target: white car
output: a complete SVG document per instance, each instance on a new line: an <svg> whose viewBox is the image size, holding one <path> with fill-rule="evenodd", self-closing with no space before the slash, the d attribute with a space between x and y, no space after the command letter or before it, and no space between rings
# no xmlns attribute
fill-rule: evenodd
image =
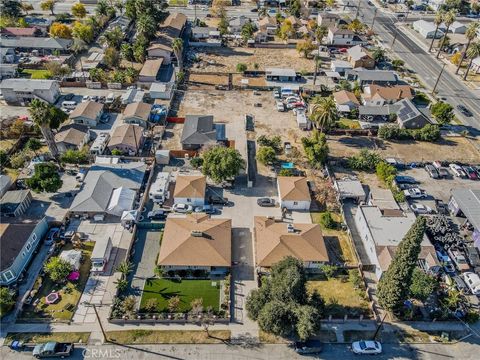
<svg viewBox="0 0 480 360"><path fill-rule="evenodd" d="M285 110L285 106L283 102L279 101L276 102L276 107L277 111L282 112L286 111Z"/></svg>
<svg viewBox="0 0 480 360"><path fill-rule="evenodd" d="M424 198L428 197L428 196L425 191L422 190L418 188L412 188L404 190L404 195L408 198L414 198L412 199L419 198Z"/></svg>
<svg viewBox="0 0 480 360"><path fill-rule="evenodd" d="M359 341L353 342L351 347L353 352L356 354L374 355L383 353L382 352L382 345L377 341L370 341L363 340Z"/></svg>
<svg viewBox="0 0 480 360"><path fill-rule="evenodd" d="M465 272L462 276L473 295L480 295L480 277L475 273L469 272Z"/></svg>
<svg viewBox="0 0 480 360"><path fill-rule="evenodd" d="M464 171L459 165L453 163L449 165L450 170L451 169L455 176L460 177L467 177L466 173Z"/></svg>
<svg viewBox="0 0 480 360"><path fill-rule="evenodd" d="M183 204L174 204L172 208L172 209L174 212L183 213L188 213L193 211L193 207L191 205Z"/></svg>
<svg viewBox="0 0 480 360"><path fill-rule="evenodd" d="M429 214L433 213L433 210L429 207L425 205L421 204L411 204L410 206L413 211L417 214Z"/></svg>
<svg viewBox="0 0 480 360"><path fill-rule="evenodd" d="M82 103L90 101L90 97L89 95L85 95L84 97L83 95L82 102Z"/></svg>

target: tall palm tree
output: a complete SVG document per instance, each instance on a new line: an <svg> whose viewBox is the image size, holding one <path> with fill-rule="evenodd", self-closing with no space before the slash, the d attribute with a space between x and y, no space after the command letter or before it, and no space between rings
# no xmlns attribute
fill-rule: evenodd
<svg viewBox="0 0 480 360"><path fill-rule="evenodd" d="M175 38L173 41L172 46L174 53L177 59L179 70L180 71L184 70L183 69L183 40L180 38Z"/></svg>
<svg viewBox="0 0 480 360"><path fill-rule="evenodd" d="M335 102L332 95L329 97L318 97L314 98L310 106L310 119L314 122L321 132L329 128L337 121L339 117Z"/></svg>
<svg viewBox="0 0 480 360"><path fill-rule="evenodd" d="M470 44L469 48L467 52L467 56L470 60L464 75L463 79L466 80L473 61L476 58L480 56L480 41L477 41L477 42Z"/></svg>
<svg viewBox="0 0 480 360"><path fill-rule="evenodd" d="M157 24L154 18L154 17L149 14L142 14L137 20L136 24L136 28L138 32L138 33L142 34L147 38L151 38L154 36L157 29Z"/></svg>
<svg viewBox="0 0 480 360"><path fill-rule="evenodd" d="M77 55L81 53L89 48L85 41L82 40L75 37L71 48L72 52ZM81 70L83 73L83 64L81 58L81 56L78 57L80 64Z"/></svg>
<svg viewBox="0 0 480 360"><path fill-rule="evenodd" d="M438 59L442 50L443 47L446 40L449 29L452 24L456 19L456 17L455 10L449 10L443 17L443 22L446 26L446 30L440 46L438 49L436 57Z"/></svg>
<svg viewBox="0 0 480 360"><path fill-rule="evenodd" d="M39 127L42 134L46 142L50 152L53 157L57 159L59 155L58 149L56 145L53 133L50 127L50 105L43 101L38 99L33 99L31 102L28 110L31 116L34 123Z"/></svg>
<svg viewBox="0 0 480 360"><path fill-rule="evenodd" d="M465 59L468 50L471 43L477 36L477 32L480 27L480 23L476 22L473 22L468 25L465 35L467 42L465 49L465 50L462 54L461 60L460 61L457 67L455 74L459 74L458 73L462 64Z"/></svg>
<svg viewBox="0 0 480 360"><path fill-rule="evenodd" d="M428 51L430 52L431 51L435 40L437 35L438 29L441 24L443 21L443 17L445 13L445 12L441 10L442 11L437 12L434 18L434 24L436 25L435 32L433 37Z"/></svg>
<svg viewBox="0 0 480 360"><path fill-rule="evenodd" d="M118 266L116 269L116 271L120 272L122 274L122 278L126 278L131 271L132 271L133 267L132 263L131 263L128 261L122 261Z"/></svg>
<svg viewBox="0 0 480 360"><path fill-rule="evenodd" d="M121 27L116 26L112 30L108 31L105 31L104 33L99 40L99 41L102 45L106 44L109 47L116 48L114 49L119 49L124 38L124 34L120 28Z"/></svg>
<svg viewBox="0 0 480 360"><path fill-rule="evenodd" d="M316 81L319 65L320 67L321 62L321 58L319 54L318 54L314 56L315 66L315 70L313 82L313 85L316 85Z"/></svg>
<svg viewBox="0 0 480 360"><path fill-rule="evenodd" d="M320 46L323 42L323 38L328 34L328 28L324 26L318 26L315 30L314 34L315 38L315 39Z"/></svg>

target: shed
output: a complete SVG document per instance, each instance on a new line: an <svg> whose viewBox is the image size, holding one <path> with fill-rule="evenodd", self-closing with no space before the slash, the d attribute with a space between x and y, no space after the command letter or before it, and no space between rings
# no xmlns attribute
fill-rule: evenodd
<svg viewBox="0 0 480 360"><path fill-rule="evenodd" d="M82 256L82 252L78 250L74 250L73 249L69 250L65 250L60 253L59 258L67 262L72 266L74 270L78 270L80 267Z"/></svg>
<svg viewBox="0 0 480 360"><path fill-rule="evenodd" d="M343 179L335 181L334 185L337 191L338 195L341 200L352 199L356 201L357 203L366 201L366 194L361 182L356 179L345 178Z"/></svg>

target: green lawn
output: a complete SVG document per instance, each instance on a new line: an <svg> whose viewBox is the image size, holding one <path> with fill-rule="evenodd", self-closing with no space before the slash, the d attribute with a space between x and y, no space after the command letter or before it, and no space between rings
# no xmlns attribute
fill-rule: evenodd
<svg viewBox="0 0 480 360"><path fill-rule="evenodd" d="M186 7L188 4L188 0L168 0L169 6L181 6Z"/></svg>
<svg viewBox="0 0 480 360"><path fill-rule="evenodd" d="M215 310L219 310L220 290L220 281L204 280L187 280L175 281L168 279L151 279L146 281L142 296L140 308L142 309L148 300L152 298L158 299L158 312L167 312L167 304L169 299L175 296L179 296L181 301L177 312L185 312L191 309L190 302L197 298L203 298L203 307L206 308L210 306ZM217 286L212 286L213 282Z"/></svg>
<svg viewBox="0 0 480 360"><path fill-rule="evenodd" d="M107 334L109 341L119 344L199 344L203 343L207 344L222 343L229 340L231 336L231 332L228 330L209 330L209 337L206 332L201 330L129 330L127 331L108 331Z"/></svg>
<svg viewBox="0 0 480 360"><path fill-rule="evenodd" d="M83 343L87 343L90 336L90 332L56 332L54 333L8 333L5 340L5 344L9 343L13 340L20 340L26 343L41 343L50 341L65 342Z"/></svg>
<svg viewBox="0 0 480 360"><path fill-rule="evenodd" d="M51 76L50 72L47 70L27 69L25 69L21 72L28 74L29 74L31 79L49 79Z"/></svg>
<svg viewBox="0 0 480 360"><path fill-rule="evenodd" d="M338 123L342 126L349 129L360 129L360 125L358 121L345 118L340 118L342 119L338 120Z"/></svg>
<svg viewBox="0 0 480 360"><path fill-rule="evenodd" d="M80 268L80 279L76 282L68 282L63 286L53 282L46 275L43 279L43 282L39 288L39 278L33 287L39 291L32 300L32 305L38 299L40 300L36 306L30 305L26 305L20 317L23 321L33 318L40 319L46 319L69 320L73 317L77 305L89 276L91 265L90 256L94 246L94 242L85 242L82 250L85 259ZM57 303L49 305L45 303L45 297L53 291L60 291L61 299ZM72 244L68 243L61 250L67 250L72 249Z"/></svg>

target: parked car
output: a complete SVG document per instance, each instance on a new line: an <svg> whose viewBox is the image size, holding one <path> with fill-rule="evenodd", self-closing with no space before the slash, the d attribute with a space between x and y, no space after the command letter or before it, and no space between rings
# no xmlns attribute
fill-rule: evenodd
<svg viewBox="0 0 480 360"><path fill-rule="evenodd" d="M423 190L417 187L413 188L412 188L404 190L404 195L408 198L416 199L417 198L427 198L428 196L428 194Z"/></svg>
<svg viewBox="0 0 480 360"><path fill-rule="evenodd" d="M108 113L103 113L100 118L100 122L103 123L108 123L110 119L110 114Z"/></svg>
<svg viewBox="0 0 480 360"><path fill-rule="evenodd" d="M470 272L466 272L462 275L466 284L473 295L480 295L480 278L476 273Z"/></svg>
<svg viewBox="0 0 480 360"><path fill-rule="evenodd" d="M437 169L438 173L440 178L449 178L451 175L447 168L443 167L441 167Z"/></svg>
<svg viewBox="0 0 480 360"><path fill-rule="evenodd" d="M465 253L467 260L473 268L480 267L480 256L478 251L476 247L472 246L467 246L465 250Z"/></svg>
<svg viewBox="0 0 480 360"><path fill-rule="evenodd" d="M90 95L90 100L93 101L97 102L99 99L100 98L96 95L92 95L91 97Z"/></svg>
<svg viewBox="0 0 480 360"><path fill-rule="evenodd" d="M277 111L282 112L286 111L285 110L285 104L283 102L279 101L276 102L276 107Z"/></svg>
<svg viewBox="0 0 480 360"><path fill-rule="evenodd" d="M109 93L106 98L105 100L105 104L111 104L115 101L115 97L114 93Z"/></svg>
<svg viewBox="0 0 480 360"><path fill-rule="evenodd" d="M174 212L183 213L188 213L193 211L193 207L190 205L179 203L181 204L174 204L172 208L172 209Z"/></svg>
<svg viewBox="0 0 480 360"><path fill-rule="evenodd" d="M416 214L429 214L433 213L433 210L429 207L425 205L421 204L411 204L410 207Z"/></svg>
<svg viewBox="0 0 480 360"><path fill-rule="evenodd" d="M84 97L83 95L82 102L82 103L85 102L90 101L90 96L89 95L85 95Z"/></svg>
<svg viewBox="0 0 480 360"><path fill-rule="evenodd" d="M218 212L218 209L217 209L211 205L205 205L203 206L195 207L194 212L198 213L215 214Z"/></svg>
<svg viewBox="0 0 480 360"><path fill-rule="evenodd" d="M396 176L395 177L395 181L400 184L402 183L411 184L416 184L418 183L416 179L410 176L402 176L398 175Z"/></svg>
<svg viewBox="0 0 480 360"><path fill-rule="evenodd" d="M274 207L275 205L275 200L270 198L260 198L257 200L257 204L262 207Z"/></svg>
<svg viewBox="0 0 480 360"><path fill-rule="evenodd" d="M463 178L467 177L466 173L464 171L461 166L453 163L449 165L449 167L455 176Z"/></svg>
<svg viewBox="0 0 480 360"><path fill-rule="evenodd" d="M208 200L209 204L214 205L219 205L226 206L230 205L228 198L226 198L218 196L209 196Z"/></svg>
<svg viewBox="0 0 480 360"><path fill-rule="evenodd" d="M74 95L73 93L69 93L65 95L64 98L66 100L72 100L74 96Z"/></svg>
<svg viewBox="0 0 480 360"><path fill-rule="evenodd" d="M439 178L439 174L436 168L432 165L429 164L425 166L425 169L431 178L435 179Z"/></svg>
<svg viewBox="0 0 480 360"><path fill-rule="evenodd" d="M457 104L457 110L465 116L468 117L472 117L473 115L471 111L463 105L459 104L458 106Z"/></svg>
<svg viewBox="0 0 480 360"><path fill-rule="evenodd" d="M470 267L464 255L458 250L457 250L450 248L448 251L449 256L452 260L456 267L459 271L464 272L470 270Z"/></svg>
<svg viewBox="0 0 480 360"><path fill-rule="evenodd" d="M71 355L74 349L74 343L65 343L55 342L51 341L53 342L49 342L36 345L33 350L33 356L36 358L55 357L59 357L63 358Z"/></svg>
<svg viewBox="0 0 480 360"><path fill-rule="evenodd" d="M453 275L452 278L453 284L457 289L459 291L463 293L466 293L468 290L468 288L466 284L462 278L458 275Z"/></svg>
<svg viewBox="0 0 480 360"><path fill-rule="evenodd" d="M448 215L449 214L448 205L445 203L440 199L435 199L435 205L437 213L444 215Z"/></svg>
<svg viewBox="0 0 480 360"><path fill-rule="evenodd" d="M469 166L464 166L462 168L466 175L470 180L478 180L479 178L477 174L477 173L473 167Z"/></svg>
<svg viewBox="0 0 480 360"><path fill-rule="evenodd" d="M55 240L55 238L58 238L60 233L60 228L56 227L50 229L45 238L44 244L48 246L53 244Z"/></svg>
<svg viewBox="0 0 480 360"><path fill-rule="evenodd" d="M360 341L353 342L351 347L352 351L356 354L363 354L367 355L380 354L382 353L382 347L379 341L370 341L362 340Z"/></svg>
<svg viewBox="0 0 480 360"><path fill-rule="evenodd" d="M306 340L308 341L300 342L295 342L294 345L295 352L302 355L305 354L316 354L321 352L322 350L322 344L320 341L316 340Z"/></svg>
<svg viewBox="0 0 480 360"><path fill-rule="evenodd" d="M147 215L147 218L153 220L165 220L167 216L167 213L163 210L152 210L154 211L149 211Z"/></svg>

